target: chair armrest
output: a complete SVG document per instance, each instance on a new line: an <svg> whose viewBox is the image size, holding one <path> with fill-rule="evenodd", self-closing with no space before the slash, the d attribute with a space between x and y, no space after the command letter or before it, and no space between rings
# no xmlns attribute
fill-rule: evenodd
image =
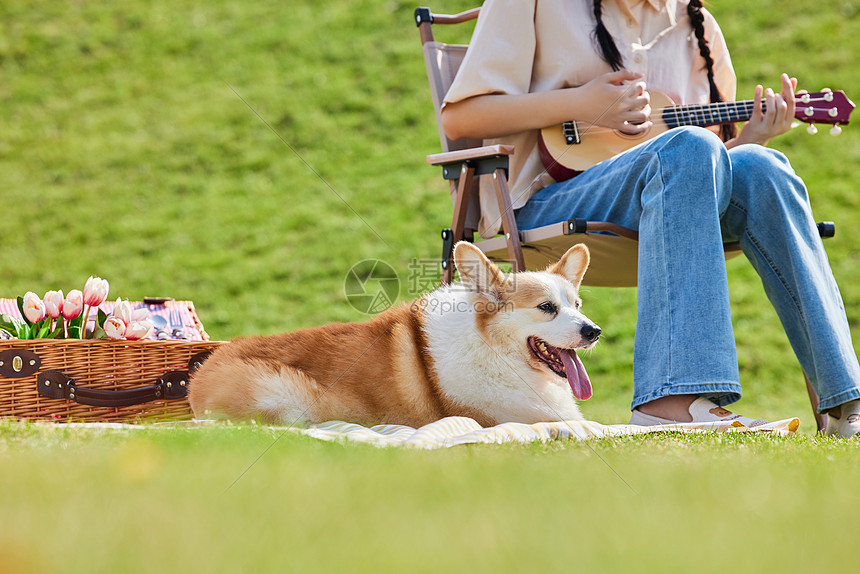
<svg viewBox="0 0 860 574"><path fill-rule="evenodd" d="M457 24L478 18L480 10L480 6L454 15L434 14L432 16L434 24Z"/></svg>
<svg viewBox="0 0 860 574"><path fill-rule="evenodd" d="M513 155L515 150L514 146L510 145L493 145L469 149L428 155L426 161L428 165L442 165L467 161L503 155Z"/></svg>

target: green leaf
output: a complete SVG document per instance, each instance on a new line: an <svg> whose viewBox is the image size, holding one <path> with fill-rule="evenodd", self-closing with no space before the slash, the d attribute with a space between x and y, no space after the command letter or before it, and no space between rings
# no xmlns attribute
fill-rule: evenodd
<svg viewBox="0 0 860 574"><path fill-rule="evenodd" d="M25 314L24 309L23 296L17 296L17 302L18 308L22 318L27 325L32 325L32 322L28 320Z"/></svg>
<svg viewBox="0 0 860 574"><path fill-rule="evenodd" d="M51 323L52 321L50 317L47 317L41 321L34 326L35 328L34 330L36 334L34 338L46 338L51 330Z"/></svg>
<svg viewBox="0 0 860 574"><path fill-rule="evenodd" d="M70 321L68 325L69 338L75 338L79 339L83 338L82 328L83 318L83 313L76 318Z"/></svg>
<svg viewBox="0 0 860 574"><path fill-rule="evenodd" d="M19 332L19 339L33 339L33 332L31 326L32 325L28 323L24 323L20 325Z"/></svg>
<svg viewBox="0 0 860 574"><path fill-rule="evenodd" d="M65 330L61 322L60 325L52 332L46 337L52 339L63 339L65 336Z"/></svg>
<svg viewBox="0 0 860 574"><path fill-rule="evenodd" d="M7 314L0 314L0 327L8 332L13 332L17 334L19 322L18 320Z"/></svg>
<svg viewBox="0 0 860 574"><path fill-rule="evenodd" d="M20 339L27 338L26 324L17 318L6 314L0 315L0 329L10 334L14 337Z"/></svg>
<svg viewBox="0 0 860 574"><path fill-rule="evenodd" d="M97 322L97 326L103 328L105 320L109 317L108 316L100 307L98 310Z"/></svg>

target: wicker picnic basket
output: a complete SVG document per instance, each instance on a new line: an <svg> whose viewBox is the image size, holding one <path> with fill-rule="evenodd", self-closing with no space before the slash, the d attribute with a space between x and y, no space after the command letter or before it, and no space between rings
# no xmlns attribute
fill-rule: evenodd
<svg viewBox="0 0 860 574"><path fill-rule="evenodd" d="M209 341L190 302L175 301L169 304L184 306L194 320L202 340L150 340L128 341L64 339L0 340L0 417L59 422L142 422L183 420L193 418L186 395L190 375L221 342Z"/></svg>

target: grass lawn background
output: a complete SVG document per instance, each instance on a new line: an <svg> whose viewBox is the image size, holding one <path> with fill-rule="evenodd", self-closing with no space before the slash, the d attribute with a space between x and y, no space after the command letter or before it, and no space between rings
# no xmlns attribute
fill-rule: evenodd
<svg viewBox="0 0 860 574"><path fill-rule="evenodd" d="M441 251L440 229L450 221L450 201L438 170L424 165L424 156L440 148L410 3L357 1L234 4L230 2L64 3L4 2L0 40L0 173L4 202L2 295L80 287L91 273L109 279L113 298L164 295L193 300L213 339L284 331L341 320L366 320L346 302L342 283L351 265L371 257L388 262L401 276L401 301L415 298L422 286L409 279L412 261L437 259ZM789 71L810 91L826 86L860 95L856 70L858 3L845 1L824 12L817 3L748 3L725 0L713 5L732 49L742 97L751 97L755 83L776 84L780 71ZM837 237L827 243L833 269L840 284L856 340L859 310L860 205L853 174L860 160L860 135L850 125L837 140L823 132L812 138L801 127L775 141L809 185L817 218L837 221ZM779 418L802 412L806 400L800 369L754 272L743 257L729 263L733 310L745 398L739 406L757 416ZM595 420L616 421L626 416L631 394L635 296L634 289L590 289L584 293L587 314L604 328L601 345L585 359L597 389L584 411ZM441 33L444 41L468 41L468 28ZM450 0L434 9L454 13L473 4Z"/></svg>
<svg viewBox="0 0 860 574"><path fill-rule="evenodd" d="M401 274L403 301L417 296L406 279L411 261L437 258L450 209L447 187L423 157L440 149L410 3L390 0L255 2L8 2L0 4L0 173L3 203L0 297L81 287L91 273L109 279L113 298L164 295L193 300L212 338L277 332L345 320L366 320L345 299L342 282L351 265L369 257L385 260ZM753 566L784 569L821 562L835 568L858 531L833 519L855 515L857 449L805 436L792 439L659 439L411 453L321 444L287 435L226 495L223 489L277 437L261 429L106 435L6 425L0 428L1 563L39 570L114 571L348 568L432 571L466 564L477 570L572 569L579 559L591 570L618 563L649 571L661 563L675 570ZM802 88L832 87L859 99L860 5L854 0L783 2L715 0L710 6L723 27L739 78L739 97L750 98L756 83L775 86L782 70L798 77ZM817 219L837 222L837 237L826 244L857 343L860 311L860 202L854 173L860 163L860 132L850 125L838 139L797 129L772 143L786 153L809 187ZM801 415L807 434L814 428L799 367L753 270L741 257L728 264L744 397L737 411L771 419ZM586 417L603 422L625 422L631 393L635 290L589 288L584 309L603 329L602 343L584 359L595 384L595 397L582 406ZM447 0L432 9L454 13L475 3ZM466 41L469 29L441 34L444 41ZM705 542L697 558L677 551ZM633 495L600 457L634 485Z"/></svg>

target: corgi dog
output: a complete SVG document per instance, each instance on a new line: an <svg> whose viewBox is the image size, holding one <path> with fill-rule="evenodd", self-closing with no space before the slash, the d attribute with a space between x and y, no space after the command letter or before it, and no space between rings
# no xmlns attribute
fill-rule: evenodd
<svg viewBox="0 0 860 574"><path fill-rule="evenodd" d="M576 245L544 272L504 273L470 242L456 244L453 255L462 282L441 286L412 303L394 307L363 323L337 323L279 335L239 338L217 348L191 378L188 397L195 417L252 420L288 426L339 420L365 424L400 424L418 427L448 416L468 416L485 427L507 422L528 423L583 419L576 401L592 397L592 384L575 349L591 349L598 341L601 329L582 313L578 290L591 258L585 245Z"/></svg>

